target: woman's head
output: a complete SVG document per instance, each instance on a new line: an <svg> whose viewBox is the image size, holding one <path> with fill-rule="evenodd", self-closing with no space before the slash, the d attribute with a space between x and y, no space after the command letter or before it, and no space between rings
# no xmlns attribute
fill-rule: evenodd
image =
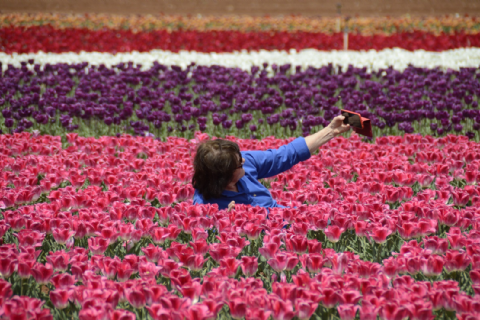
<svg viewBox="0 0 480 320"><path fill-rule="evenodd" d="M243 162L239 147L236 143L227 140L218 139L214 140L209 140L200 144L197 149L194 161L194 175L192 181L193 187L198 190L206 200L220 197L228 184L232 182L236 183L245 173L242 166Z"/></svg>

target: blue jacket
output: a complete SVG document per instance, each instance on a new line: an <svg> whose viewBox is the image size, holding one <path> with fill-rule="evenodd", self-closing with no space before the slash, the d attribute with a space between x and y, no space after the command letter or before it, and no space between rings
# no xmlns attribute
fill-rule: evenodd
<svg viewBox="0 0 480 320"><path fill-rule="evenodd" d="M238 192L224 190L220 198L213 198L209 200L204 200L202 195L196 190L195 191L193 204L212 204L217 203L220 209L226 209L231 201L235 201L235 204L245 204L253 206L267 207L283 207L274 200L267 188L258 181L259 179L271 177L288 170L296 164L302 161L309 159L311 155L309 150L303 137L299 137L290 143L277 149L271 149L264 151L241 151L242 156L245 160L243 167L245 171L245 175L237 182Z"/></svg>

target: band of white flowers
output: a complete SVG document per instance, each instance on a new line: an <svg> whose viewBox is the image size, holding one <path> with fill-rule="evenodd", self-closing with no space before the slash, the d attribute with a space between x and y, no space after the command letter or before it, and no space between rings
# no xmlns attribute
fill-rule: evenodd
<svg viewBox="0 0 480 320"><path fill-rule="evenodd" d="M92 65L98 65L103 64L108 67L124 62L131 62L142 65L142 69L149 69L155 61L164 65L174 65L184 68L193 62L198 65L219 65L227 67L237 67L247 71L254 65L260 66L264 63L282 65L291 64L293 71L296 66L307 67L321 67L330 63L336 66L348 67L350 65L357 67L366 67L368 71L374 71L384 68L392 67L398 70L403 70L410 65L418 67L433 68L438 67L444 70L449 69L457 70L464 67L480 67L480 48L463 48L440 52L428 52L423 50L411 51L396 48L377 51L320 51L313 49L282 51L268 51L264 50L256 52L212 53L186 52L173 53L168 51L154 50L144 53L136 52L111 54L95 52L65 53L58 54L53 53L8 54L0 53L0 60L4 71L10 64L18 68L24 62L34 59L34 64L44 65L48 64L67 63L71 64L87 62ZM27 64L32 68L33 64Z"/></svg>

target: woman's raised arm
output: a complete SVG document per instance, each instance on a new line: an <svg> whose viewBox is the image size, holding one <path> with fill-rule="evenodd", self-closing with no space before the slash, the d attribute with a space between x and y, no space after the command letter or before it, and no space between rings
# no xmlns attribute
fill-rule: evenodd
<svg viewBox="0 0 480 320"><path fill-rule="evenodd" d="M312 154L321 146L340 134L345 132L349 130L351 126L343 124L344 116L336 116L328 126L314 134L310 135L305 138L305 141L310 152Z"/></svg>

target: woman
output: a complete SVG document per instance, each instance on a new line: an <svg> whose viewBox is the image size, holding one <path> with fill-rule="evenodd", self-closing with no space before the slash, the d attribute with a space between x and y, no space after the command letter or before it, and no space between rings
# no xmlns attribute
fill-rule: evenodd
<svg viewBox="0 0 480 320"><path fill-rule="evenodd" d="M236 143L220 139L206 141L199 145L194 161L194 175L192 181L193 186L196 190L194 196L194 204L218 203L219 209L232 209L236 203L265 207L281 207L272 197L269 191L258 180L264 178L272 177L289 169L301 161L307 160L319 147L340 134L349 130L351 126L343 124L344 116L336 116L329 125L320 131L305 138L300 137L276 150L258 151L241 151Z"/></svg>

